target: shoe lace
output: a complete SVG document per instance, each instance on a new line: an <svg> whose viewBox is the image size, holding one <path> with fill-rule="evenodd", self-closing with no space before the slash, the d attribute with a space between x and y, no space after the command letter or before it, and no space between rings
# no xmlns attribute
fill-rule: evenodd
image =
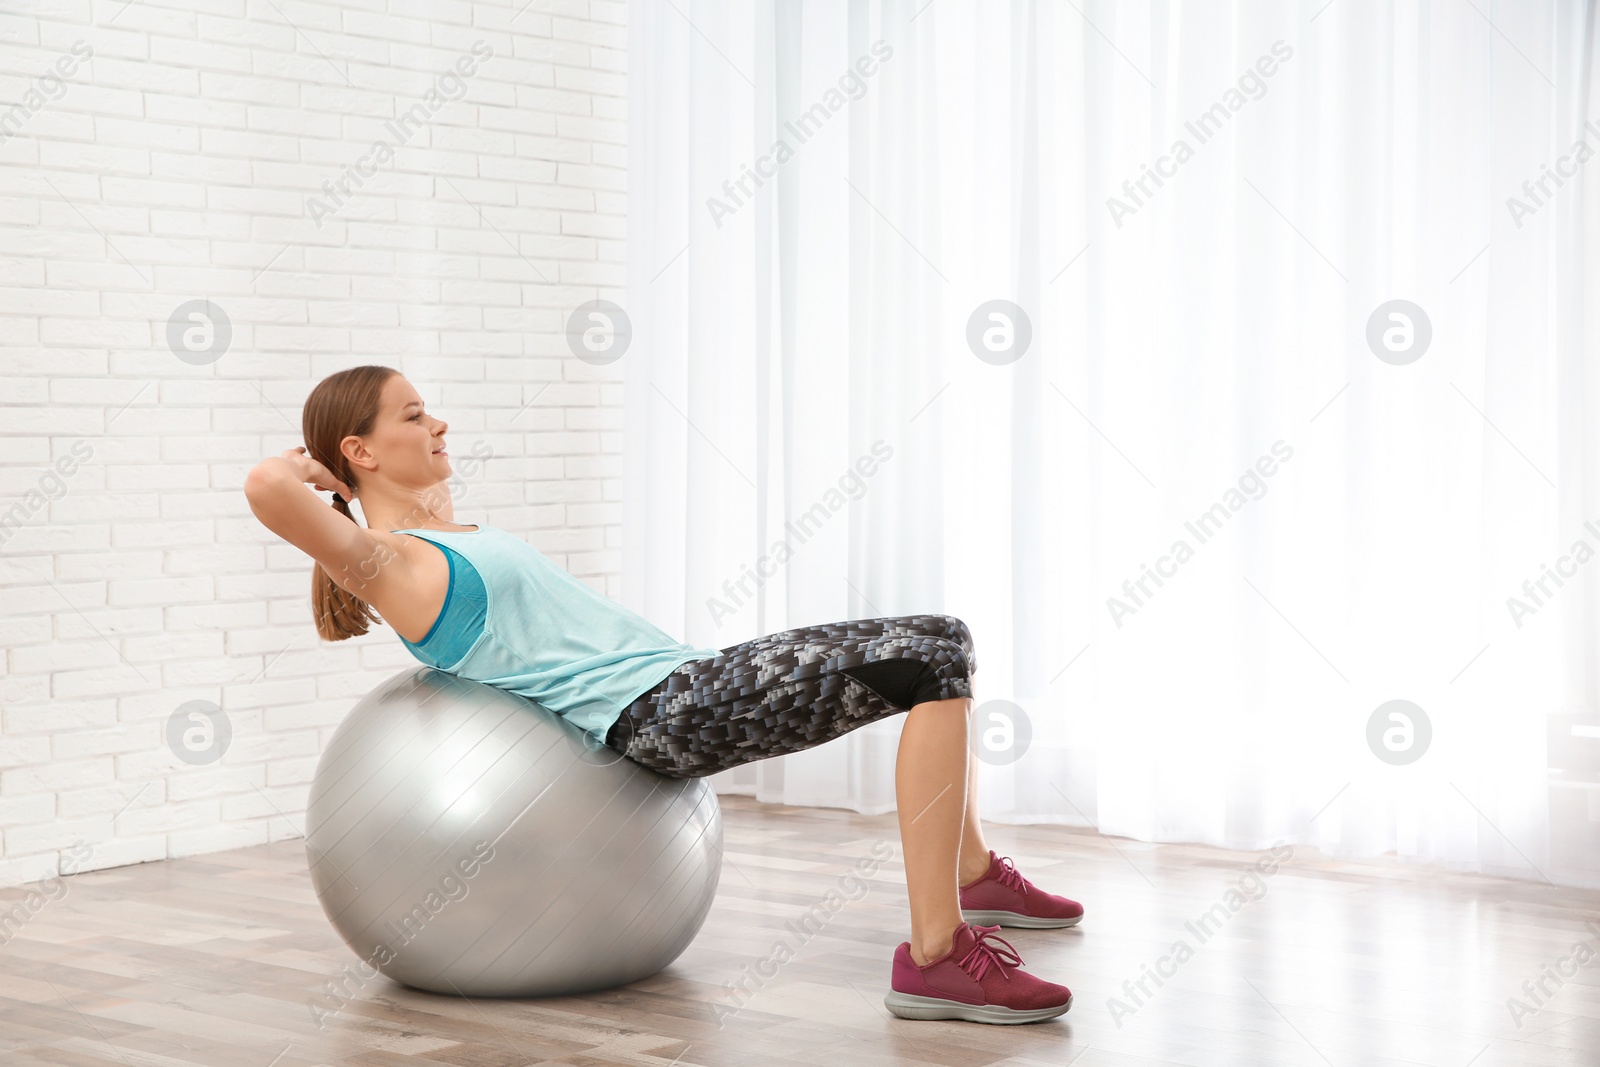
<svg viewBox="0 0 1600 1067"><path fill-rule="evenodd" d="M1002 928L998 925L985 926L971 924L976 939L973 945L958 962L959 966L979 982L991 965L998 966L1003 976L1009 978L1007 965L1020 966L1023 961L1012 945L996 933ZM1002 945L1004 950L988 942L990 938Z"/></svg>
<svg viewBox="0 0 1600 1067"><path fill-rule="evenodd" d="M1010 857L1000 857L1000 863L1001 869L997 877L999 883L1020 892L1025 895L1028 891L1028 884L1015 867Z"/></svg>

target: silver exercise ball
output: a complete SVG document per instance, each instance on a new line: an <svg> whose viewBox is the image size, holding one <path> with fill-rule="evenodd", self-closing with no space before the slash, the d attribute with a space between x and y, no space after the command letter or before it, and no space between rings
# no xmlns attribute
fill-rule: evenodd
<svg viewBox="0 0 1600 1067"><path fill-rule="evenodd" d="M718 801L706 778L668 778L593 741L582 730L533 701L494 687L425 667L396 674L361 700L335 730L314 774L307 811L306 847L313 888L333 927L361 960L397 983L439 993L490 996L569 995L622 985L653 975L673 961L697 934L711 906L721 873L722 825Z"/></svg>

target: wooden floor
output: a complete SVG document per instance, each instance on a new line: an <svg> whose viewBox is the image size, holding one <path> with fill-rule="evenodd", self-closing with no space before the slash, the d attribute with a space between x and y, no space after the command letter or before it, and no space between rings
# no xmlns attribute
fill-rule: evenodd
<svg viewBox="0 0 1600 1067"><path fill-rule="evenodd" d="M1087 917L1075 930L1003 931L1033 972L1074 990L1073 1010L1056 1021L1021 1026L899 1021L884 1010L892 950L908 933L895 817L769 805L723 796L727 853L718 898L696 942L665 972L628 988L579 997L511 1001L441 997L373 978L319 1028L306 1005L354 957L327 923L309 885L302 841L76 875L60 899L31 902L28 921L0 945L0 1064L249 1067L607 1064L762 1067L766 1065L1249 1065L1333 1067L1415 1064L1461 1067L1600 1064L1600 894L1388 863L1331 862L1302 847L1272 874L1228 896L1260 854L1141 844L1063 828L989 826L989 843L1042 886L1083 901ZM813 934L789 928L884 842L895 854ZM782 939L794 954L767 979L754 970ZM732 996L728 984L749 974L748 995ZM0 893L6 911L25 897L14 888Z"/></svg>

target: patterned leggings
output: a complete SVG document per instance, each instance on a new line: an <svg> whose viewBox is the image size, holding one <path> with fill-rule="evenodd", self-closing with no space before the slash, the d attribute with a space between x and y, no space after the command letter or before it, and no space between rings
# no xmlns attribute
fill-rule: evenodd
<svg viewBox="0 0 1600 1067"><path fill-rule="evenodd" d="M725 648L716 656L686 662L626 708L606 736L606 745L663 774L674 777L703 777L738 765L811 748L925 701L972 696L972 675L976 665L973 641L966 623L951 615L927 614L844 621L777 632Z"/></svg>

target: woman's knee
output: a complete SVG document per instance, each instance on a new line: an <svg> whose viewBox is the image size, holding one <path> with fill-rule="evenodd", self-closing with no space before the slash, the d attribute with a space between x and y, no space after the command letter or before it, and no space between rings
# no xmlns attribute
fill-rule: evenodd
<svg viewBox="0 0 1600 1067"><path fill-rule="evenodd" d="M946 624L949 629L950 639L961 646L969 665L974 665L974 658L973 633L964 620L952 614L947 614L941 618L946 620Z"/></svg>
<svg viewBox="0 0 1600 1067"><path fill-rule="evenodd" d="M972 697L972 674L975 667L973 638L964 620L950 615L935 615L936 625L930 628L922 651L923 671L913 687L911 699L914 703Z"/></svg>
<svg viewBox="0 0 1600 1067"><path fill-rule="evenodd" d="M937 617L942 621L944 630L943 639L951 645L951 659L958 661L959 673L962 677L969 678L976 668L975 645L973 636L966 622L957 616L942 614Z"/></svg>

